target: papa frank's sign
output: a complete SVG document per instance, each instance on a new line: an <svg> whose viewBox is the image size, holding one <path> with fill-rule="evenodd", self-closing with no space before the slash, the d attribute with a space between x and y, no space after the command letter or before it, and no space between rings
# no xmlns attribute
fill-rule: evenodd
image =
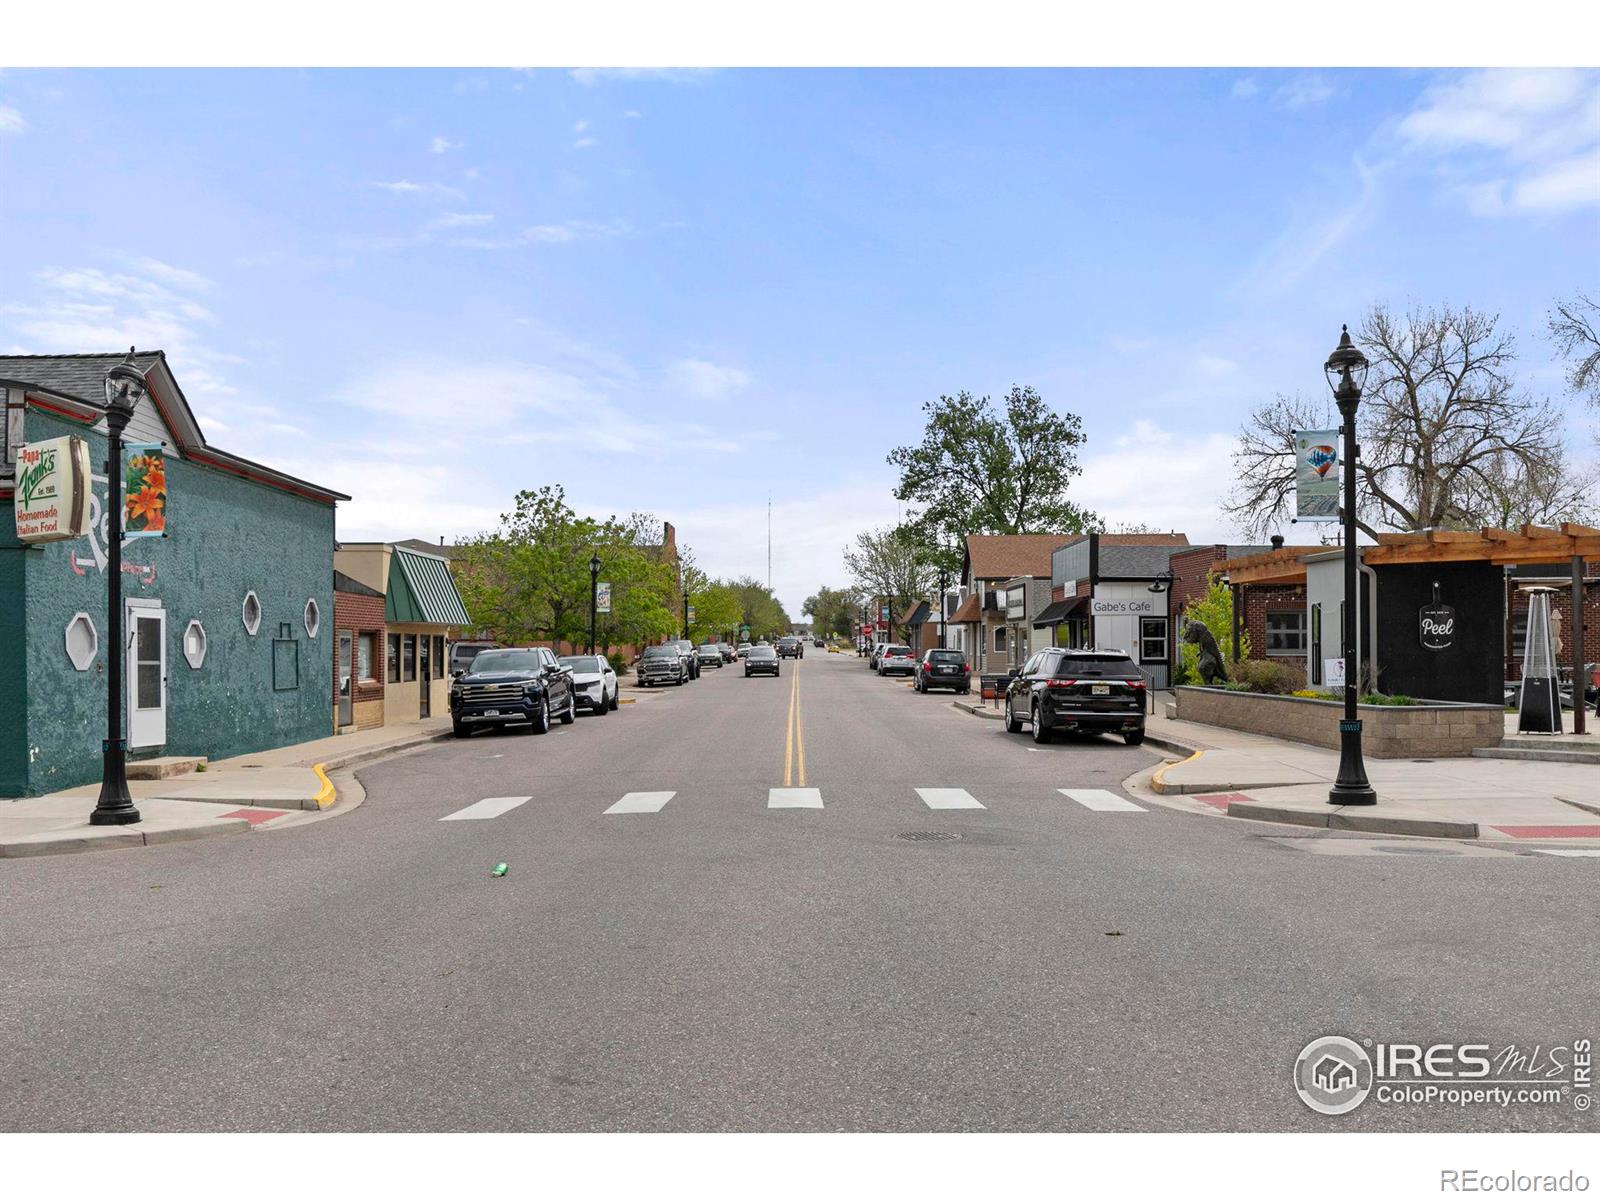
<svg viewBox="0 0 1600 1200"><path fill-rule="evenodd" d="M14 506L18 539L23 543L38 544L79 538L89 530L91 493L88 444L81 438L69 436L18 446Z"/></svg>

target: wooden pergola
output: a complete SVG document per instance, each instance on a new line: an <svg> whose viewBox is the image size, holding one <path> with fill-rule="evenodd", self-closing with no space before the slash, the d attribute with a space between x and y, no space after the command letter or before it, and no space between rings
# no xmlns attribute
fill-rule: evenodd
<svg viewBox="0 0 1600 1200"><path fill-rule="evenodd" d="M1377 534L1376 544L1363 547L1362 562L1369 566L1458 562L1488 562L1499 566L1570 563L1573 613L1574 732L1583 733L1586 726L1583 699L1583 613L1585 560L1600 560L1600 528L1565 521L1557 527L1524 525L1516 530L1486 527L1474 531L1432 530L1422 532ZM1249 585L1304 585L1307 555L1332 552L1336 547L1310 547L1282 547L1266 552L1226 560L1215 566L1236 590ZM1234 652L1238 655L1237 617Z"/></svg>

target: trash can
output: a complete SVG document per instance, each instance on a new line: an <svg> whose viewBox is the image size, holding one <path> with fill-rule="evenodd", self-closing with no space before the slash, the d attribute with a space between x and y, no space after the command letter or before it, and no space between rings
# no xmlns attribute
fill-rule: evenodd
<svg viewBox="0 0 1600 1200"><path fill-rule="evenodd" d="M1004 694L1009 681L1009 674L985 674L980 676L980 694L982 699L988 700L1001 698Z"/></svg>

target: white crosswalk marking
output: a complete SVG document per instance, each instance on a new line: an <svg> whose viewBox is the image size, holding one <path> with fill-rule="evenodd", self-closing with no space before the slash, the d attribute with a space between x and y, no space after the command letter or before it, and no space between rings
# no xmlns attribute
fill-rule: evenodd
<svg viewBox="0 0 1600 1200"><path fill-rule="evenodd" d="M675 791L658 791L654 792L631 792L626 794L617 802L604 811L607 815L627 813L658 812L676 795Z"/></svg>
<svg viewBox="0 0 1600 1200"><path fill-rule="evenodd" d="M1102 789L1058 789L1059 792L1081 805L1094 811L1111 812L1146 812L1144 808L1112 793Z"/></svg>
<svg viewBox="0 0 1600 1200"><path fill-rule="evenodd" d="M470 820L483 820L497 817L520 806L530 800L532 796L511 796L486 798L439 819L443 821Z"/></svg>
<svg viewBox="0 0 1600 1200"><path fill-rule="evenodd" d="M981 809L985 807L965 790L957 788L915 788L918 794L929 809Z"/></svg>
<svg viewBox="0 0 1600 1200"><path fill-rule="evenodd" d="M824 808L819 788L771 788L769 792L768 808Z"/></svg>
<svg viewBox="0 0 1600 1200"><path fill-rule="evenodd" d="M1534 852L1542 854L1569 857L1600 857L1600 849L1538 849Z"/></svg>

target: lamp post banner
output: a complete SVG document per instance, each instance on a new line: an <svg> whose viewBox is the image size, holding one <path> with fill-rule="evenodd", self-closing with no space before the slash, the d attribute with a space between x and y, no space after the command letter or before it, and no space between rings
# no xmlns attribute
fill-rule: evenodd
<svg viewBox="0 0 1600 1200"><path fill-rule="evenodd" d="M1294 432L1296 495L1296 522L1331 523L1338 521L1340 480L1338 444L1339 430Z"/></svg>
<svg viewBox="0 0 1600 1200"><path fill-rule="evenodd" d="M124 538L159 537L167 533L167 493L165 479L164 449L161 443L127 443L124 448Z"/></svg>
<svg viewBox="0 0 1600 1200"><path fill-rule="evenodd" d="M83 439L69 436L18 445L14 509L18 540L26 544L38 544L80 538L90 529L90 505L92 493L88 445Z"/></svg>
<svg viewBox="0 0 1600 1200"><path fill-rule="evenodd" d="M597 582L596 589L597 612L601 614L609 614L611 610L611 585L607 582Z"/></svg>

